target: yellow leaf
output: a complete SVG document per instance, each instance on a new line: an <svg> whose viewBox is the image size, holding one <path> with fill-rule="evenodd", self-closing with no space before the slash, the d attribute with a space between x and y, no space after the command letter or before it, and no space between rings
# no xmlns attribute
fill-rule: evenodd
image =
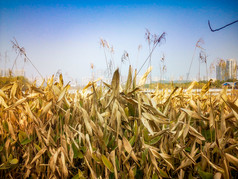
<svg viewBox="0 0 238 179"><path fill-rule="evenodd" d="M89 122L90 119L88 114L86 110L82 108L81 109L83 113L83 117L85 124L87 130L90 136L94 135L93 134L92 132L92 128Z"/></svg>
<svg viewBox="0 0 238 179"><path fill-rule="evenodd" d="M120 77L119 70L118 68L114 73L113 76L111 84L112 91L113 89L114 96L117 96L119 93Z"/></svg>
<svg viewBox="0 0 238 179"><path fill-rule="evenodd" d="M57 102L57 103L62 100L62 99L65 95L67 90L68 90L70 86L68 85L66 85L60 94L58 99Z"/></svg>
<svg viewBox="0 0 238 179"><path fill-rule="evenodd" d="M203 118L199 115L197 115L199 114L194 111L192 111L188 109L181 108L181 110L185 112L190 116L193 118L201 120L203 120Z"/></svg>
<svg viewBox="0 0 238 179"><path fill-rule="evenodd" d="M105 166L112 172L114 172L114 169L112 163L107 159L105 155L101 155L101 158Z"/></svg>
<svg viewBox="0 0 238 179"><path fill-rule="evenodd" d="M14 82L14 83L11 89L10 97L11 99L15 97L16 91L18 86L17 82Z"/></svg>
<svg viewBox="0 0 238 179"><path fill-rule="evenodd" d="M50 102L44 107L42 111L42 115L48 112L52 105L52 101Z"/></svg>
<svg viewBox="0 0 238 179"><path fill-rule="evenodd" d="M194 86L198 84L197 81L193 81L189 87L188 87L186 91L187 93L191 93L191 92L194 87Z"/></svg>
<svg viewBox="0 0 238 179"><path fill-rule="evenodd" d="M18 159L16 158L15 158L11 160L10 163L11 164L13 165L18 163Z"/></svg>
<svg viewBox="0 0 238 179"><path fill-rule="evenodd" d="M209 90L212 80L210 79L207 84L204 85L201 90L201 95L203 95Z"/></svg>
<svg viewBox="0 0 238 179"><path fill-rule="evenodd" d="M132 82L132 71L131 64L129 67L128 76L125 88L124 92L125 90L125 94L128 94L126 93L130 90Z"/></svg>
<svg viewBox="0 0 238 179"><path fill-rule="evenodd" d="M2 89L0 89L0 97L7 98L6 94L4 93Z"/></svg>
<svg viewBox="0 0 238 179"><path fill-rule="evenodd" d="M5 110L13 108L21 104L26 101L27 98L23 98L21 99L20 99L11 106L9 108L5 108L7 109Z"/></svg>
<svg viewBox="0 0 238 179"><path fill-rule="evenodd" d="M8 106L3 98L0 96L0 105L2 105L6 108L8 108Z"/></svg>
<svg viewBox="0 0 238 179"><path fill-rule="evenodd" d="M141 78L139 82L139 86L143 86L145 84L147 77L152 70L152 66L150 66Z"/></svg>

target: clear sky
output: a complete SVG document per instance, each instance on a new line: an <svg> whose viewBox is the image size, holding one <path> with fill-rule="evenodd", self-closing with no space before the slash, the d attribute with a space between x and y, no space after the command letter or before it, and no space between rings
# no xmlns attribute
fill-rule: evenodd
<svg viewBox="0 0 238 179"><path fill-rule="evenodd" d="M149 50L148 45L145 40L145 28L149 29L152 34L160 34L166 31L166 41L159 46L152 55L153 77L160 75L160 60L163 54L165 55L165 63L167 67L166 78L178 79L181 76L186 77L193 54L196 42L201 38L204 40L203 48L205 48L207 54L208 66L218 58L226 59L231 58L238 59L238 23L217 32L210 32L207 22L210 19L212 28L218 28L238 19L238 0L214 1L205 0L183 1L178 0L170 1L155 1L149 0L141 1L137 0L125 1L69 1L52 0L50 1L31 0L27 1L21 0L18 1L0 0L0 45L1 59L0 64L2 69L4 66L4 55L6 51L9 59L6 66L11 67L17 54L12 49L11 40L15 37L20 45L24 47L28 56L45 78L46 77L56 73L59 69L67 76L80 81L84 77L89 77L91 74L90 63L94 64L95 72L106 70L106 64L103 49L100 45L100 38L106 39L110 45L112 45L115 51L112 56L115 62L115 67L121 67L121 57L125 49L129 53L130 61L134 67L140 67L148 55ZM39 75L29 63L24 65L22 58L18 58L17 68L25 68L27 77L34 77ZM197 77L198 73L198 63L199 49L195 55L191 71L191 78ZM128 63L122 64L122 71L125 76L128 67ZM201 64L201 74L205 76L205 65ZM138 54L138 45L143 45L141 50ZM144 67L141 74L147 69ZM108 52L108 58L112 57Z"/></svg>

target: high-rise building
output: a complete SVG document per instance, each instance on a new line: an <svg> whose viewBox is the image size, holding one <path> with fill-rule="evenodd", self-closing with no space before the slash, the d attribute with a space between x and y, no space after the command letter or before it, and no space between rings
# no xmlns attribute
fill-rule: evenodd
<svg viewBox="0 0 238 179"><path fill-rule="evenodd" d="M216 67L216 79L218 80L222 80L222 75L221 74L222 70L220 66L218 64Z"/></svg>
<svg viewBox="0 0 238 179"><path fill-rule="evenodd" d="M225 80L225 76L226 62L225 61L221 59L217 65L216 66L216 78L217 80L221 80L221 81Z"/></svg>
<svg viewBox="0 0 238 179"><path fill-rule="evenodd" d="M236 79L237 71L237 65L236 60L232 59L228 59L226 62L226 76L225 80L232 79Z"/></svg>
<svg viewBox="0 0 238 179"><path fill-rule="evenodd" d="M216 67L216 78L217 80L221 80L236 79L237 73L237 63L235 59L229 59L225 61L224 60L220 60L219 64Z"/></svg>

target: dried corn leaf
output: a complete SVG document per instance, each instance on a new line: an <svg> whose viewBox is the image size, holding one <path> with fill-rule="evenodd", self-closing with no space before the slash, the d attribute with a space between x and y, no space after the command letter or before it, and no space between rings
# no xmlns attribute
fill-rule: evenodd
<svg viewBox="0 0 238 179"><path fill-rule="evenodd" d="M152 70L152 66L150 66L141 78L139 82L139 86L143 86L145 84L147 77Z"/></svg>
<svg viewBox="0 0 238 179"><path fill-rule="evenodd" d="M228 161L238 168L238 158L237 158L234 156L228 153L225 153L225 156Z"/></svg>
<svg viewBox="0 0 238 179"><path fill-rule="evenodd" d="M222 173L224 173L224 172L223 168L220 167L214 164L202 153L201 152L202 155L211 166L216 170Z"/></svg>
<svg viewBox="0 0 238 179"><path fill-rule="evenodd" d="M120 80L119 69L118 69L114 72L111 84L111 87L115 96L117 96L119 93Z"/></svg>
<svg viewBox="0 0 238 179"><path fill-rule="evenodd" d="M123 145L125 149L127 152L128 153L130 154L131 152L131 156L135 162L139 165L138 162L138 160L131 146L131 145L127 139L123 136Z"/></svg>
<svg viewBox="0 0 238 179"><path fill-rule="evenodd" d="M35 161L43 155L47 149L47 147L44 147L44 148L40 150L32 160L30 164L32 165Z"/></svg>

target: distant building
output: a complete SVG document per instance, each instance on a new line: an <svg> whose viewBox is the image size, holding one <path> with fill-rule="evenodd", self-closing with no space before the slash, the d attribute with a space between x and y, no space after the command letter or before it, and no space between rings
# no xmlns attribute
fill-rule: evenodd
<svg viewBox="0 0 238 179"><path fill-rule="evenodd" d="M216 67L216 79L219 80L223 80L236 79L237 75L237 63L235 59L229 59L225 61L223 60L222 59Z"/></svg>
<svg viewBox="0 0 238 179"><path fill-rule="evenodd" d="M225 80L225 70L221 65L217 65L216 68L216 79L219 80Z"/></svg>
<svg viewBox="0 0 238 179"><path fill-rule="evenodd" d="M231 79L236 79L237 73L237 64L236 60L232 59L230 59L226 61L226 75L227 73L226 78L226 80Z"/></svg>

